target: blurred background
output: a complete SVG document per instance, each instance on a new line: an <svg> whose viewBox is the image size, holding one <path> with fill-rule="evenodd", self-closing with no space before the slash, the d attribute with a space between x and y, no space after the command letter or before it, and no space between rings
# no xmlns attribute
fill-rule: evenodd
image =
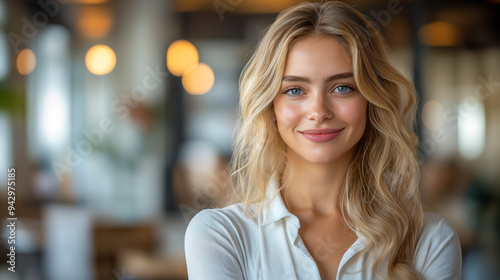
<svg viewBox="0 0 500 280"><path fill-rule="evenodd" d="M294 0L31 0L0 0L0 202L1 208L0 279L58 280L119 279L187 279L183 248L184 231L191 217L203 208L216 206L227 190L227 169L235 127L239 75L266 27L274 21L278 12L302 1ZM500 275L500 207L500 0L443 0L437 1L355 0L347 2L371 18L387 40L393 56L411 73L419 94L419 129L422 176L422 196L427 210L440 213L452 221L459 233L463 252L463 279L498 279ZM9 271L11 256L11 237L15 235L15 273ZM8 178L15 174L15 193L9 193ZM16 218L15 231L11 231L9 218ZM15 194L15 204L7 198Z"/></svg>

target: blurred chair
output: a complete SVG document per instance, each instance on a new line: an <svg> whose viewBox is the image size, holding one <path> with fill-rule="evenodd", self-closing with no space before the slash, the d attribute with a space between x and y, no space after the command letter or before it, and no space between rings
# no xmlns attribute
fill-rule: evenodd
<svg viewBox="0 0 500 280"><path fill-rule="evenodd" d="M120 226L110 225L103 222L95 222L92 231L94 256L95 280L104 280L115 279L119 280L130 279L138 279L131 276L127 278L125 267L118 267L118 256L124 252L131 251L142 252L146 254L153 254L154 250L157 246L157 239L154 225L126 226Z"/></svg>
<svg viewBox="0 0 500 280"><path fill-rule="evenodd" d="M118 258L118 263L122 270L116 271L115 275L122 277L115 279L124 280L187 280L187 269L185 259L184 257L181 258L177 256L153 256L137 251L123 251Z"/></svg>

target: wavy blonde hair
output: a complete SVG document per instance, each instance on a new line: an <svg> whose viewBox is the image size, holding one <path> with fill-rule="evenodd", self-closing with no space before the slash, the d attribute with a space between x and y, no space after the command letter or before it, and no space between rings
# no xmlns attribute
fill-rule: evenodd
<svg viewBox="0 0 500 280"><path fill-rule="evenodd" d="M251 58L244 68L240 78L239 127L233 146L233 156L231 160L230 184L234 190L230 203L243 202L246 210L250 204L257 203L259 207L257 213L264 207L266 187L273 173L282 176L287 159L285 144L281 138L273 118L272 103L280 87L287 55L293 43L307 36L314 35L332 36L346 49L352 60L354 80L358 89L368 102L367 115L367 125L364 135L358 143L353 157L347 169L339 200L342 213L347 224L366 238L366 248L357 255L372 261L374 272L380 275L386 272L389 279L418 279L418 274L413 265L414 252L422 225L423 215L418 189L419 170L416 155L417 138L414 132L416 107L416 94L413 84L390 60L385 42L374 25L364 15L347 5L339 2L302 3L282 12L268 29ZM384 260L388 260L388 268L380 267Z"/></svg>

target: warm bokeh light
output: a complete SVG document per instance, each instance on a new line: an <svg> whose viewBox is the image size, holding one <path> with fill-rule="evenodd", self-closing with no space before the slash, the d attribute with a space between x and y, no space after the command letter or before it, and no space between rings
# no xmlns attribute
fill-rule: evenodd
<svg viewBox="0 0 500 280"><path fill-rule="evenodd" d="M422 120L425 126L431 130L435 130L441 127L444 123L445 118L445 114L444 110L442 106L439 102L435 101L430 101L425 104L425 105L422 110Z"/></svg>
<svg viewBox="0 0 500 280"><path fill-rule="evenodd" d="M27 75L31 73L34 69L36 65L36 57L34 53L31 49L24 49L18 54L17 59L17 64L16 62L17 68L19 73L23 75Z"/></svg>
<svg viewBox="0 0 500 280"><path fill-rule="evenodd" d="M278 13L283 10L296 4L298 2L295 0L276 0L274 1L262 0L244 1L242 0L238 11L254 13Z"/></svg>
<svg viewBox="0 0 500 280"><path fill-rule="evenodd" d="M113 23L111 11L109 8L103 7L91 6L79 8L79 12L77 18L77 27L79 32L83 37L90 38L102 38L106 37L109 33L112 27Z"/></svg>
<svg viewBox="0 0 500 280"><path fill-rule="evenodd" d="M72 0L71 2L75 4L101 4L107 2L107 0Z"/></svg>
<svg viewBox="0 0 500 280"><path fill-rule="evenodd" d="M212 87L214 83L214 74L212 70L206 63L201 63L192 67L185 71L182 77L182 83L186 91L191 94L196 95L200 95L205 93L209 91Z"/></svg>
<svg viewBox="0 0 500 280"><path fill-rule="evenodd" d="M177 40L170 45L167 52L167 56L166 61L168 70L174 75L180 77L189 68L198 64L199 60L198 52L195 46L191 43L185 40Z"/></svg>
<svg viewBox="0 0 500 280"><path fill-rule="evenodd" d="M421 42L426 45L431 46L456 46L461 43L460 34L457 28L453 25L447 22L437 21L425 25L419 30L418 35Z"/></svg>
<svg viewBox="0 0 500 280"><path fill-rule="evenodd" d="M271 1L267 0L259 0L245 1L241 0L221 1L192 0L184 0L180 1L174 1L174 7L175 11L182 12L211 11L233 11L236 13L278 13L283 10L296 4L297 0L275 0Z"/></svg>
<svg viewBox="0 0 500 280"><path fill-rule="evenodd" d="M116 57L114 51L109 47L105 45L95 45L89 49L86 55L85 62L88 69L92 73L96 75L103 75L107 74L113 70L115 66L116 62Z"/></svg>

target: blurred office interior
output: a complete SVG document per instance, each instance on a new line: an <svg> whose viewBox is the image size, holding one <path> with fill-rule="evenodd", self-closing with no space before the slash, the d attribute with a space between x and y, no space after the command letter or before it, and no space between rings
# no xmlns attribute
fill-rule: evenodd
<svg viewBox="0 0 500 280"><path fill-rule="evenodd" d="M0 249L0 278L6 280L187 279L183 248L184 231L191 217L203 208L218 206L227 190L227 165L231 157L231 145L236 125L239 74L267 26L273 22L278 12L301 1L288 0L0 0L0 216L2 225ZM459 233L463 252L463 279L498 279L500 264L500 0L412 0L346 0L373 20L386 39L394 57L413 77L420 99L418 115L422 174L422 196L427 210L440 213L452 221ZM8 272L9 250L7 169L15 166L16 273Z"/></svg>

